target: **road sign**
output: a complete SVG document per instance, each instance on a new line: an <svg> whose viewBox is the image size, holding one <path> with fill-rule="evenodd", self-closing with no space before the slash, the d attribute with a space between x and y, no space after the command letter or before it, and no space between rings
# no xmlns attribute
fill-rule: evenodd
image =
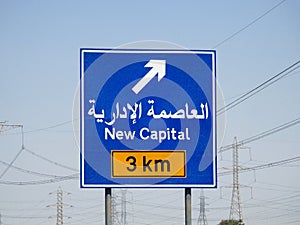
<svg viewBox="0 0 300 225"><path fill-rule="evenodd" d="M81 173L81 187L212 187L216 187L216 118L215 55L215 51L164 50L93 49L81 49L80 124Z"/></svg>

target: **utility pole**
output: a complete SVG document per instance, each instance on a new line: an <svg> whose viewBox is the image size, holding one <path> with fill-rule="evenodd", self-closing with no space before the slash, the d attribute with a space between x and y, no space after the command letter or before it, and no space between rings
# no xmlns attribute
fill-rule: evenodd
<svg viewBox="0 0 300 225"><path fill-rule="evenodd" d="M197 223L197 225L208 225L208 224L205 211L205 198L203 189L201 189L200 200L200 212L199 217Z"/></svg>

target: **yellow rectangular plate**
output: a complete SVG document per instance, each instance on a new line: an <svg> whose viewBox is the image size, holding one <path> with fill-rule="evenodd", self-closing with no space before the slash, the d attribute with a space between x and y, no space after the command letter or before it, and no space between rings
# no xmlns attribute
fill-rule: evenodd
<svg viewBox="0 0 300 225"><path fill-rule="evenodd" d="M144 150L112 150L111 153L112 177L150 177L154 178L167 177L186 177L186 150L154 150L150 151Z"/></svg>

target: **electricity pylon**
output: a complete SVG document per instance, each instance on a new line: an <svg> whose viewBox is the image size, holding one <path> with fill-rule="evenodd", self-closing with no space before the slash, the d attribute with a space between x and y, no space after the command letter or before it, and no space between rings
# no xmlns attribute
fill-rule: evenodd
<svg viewBox="0 0 300 225"><path fill-rule="evenodd" d="M131 224L128 220L128 215L129 213L127 212L128 208L126 207L128 207L127 202L128 204L128 191L125 189L121 189L120 192L114 192L112 198L112 224L115 225L126 225Z"/></svg>
<svg viewBox="0 0 300 225"><path fill-rule="evenodd" d="M235 136L234 140L233 151L233 175L232 194L231 203L230 214L229 219L232 220L236 219L236 217L238 217L238 221L242 222L243 220L241 208L240 186L239 181L239 165L238 150L237 139Z"/></svg>
<svg viewBox="0 0 300 225"><path fill-rule="evenodd" d="M56 225L62 225L64 224L63 220L65 217L67 218L71 218L67 216L65 216L64 217L63 210L64 206L72 207L74 206L63 203L63 194L71 194L63 191L60 186L56 192L53 192L49 194L54 194L56 193L57 201L57 203L52 205L48 205L47 207L54 206L56 206L57 213L56 216ZM48 217L51 218L53 218L53 216Z"/></svg>
<svg viewBox="0 0 300 225"><path fill-rule="evenodd" d="M197 225L208 225L208 224L205 211L205 198L203 189L201 189L200 200L200 212L199 217L197 223Z"/></svg>
<svg viewBox="0 0 300 225"><path fill-rule="evenodd" d="M243 218L241 206L241 201L240 188L251 188L251 198L252 196L252 187L244 185L240 185L239 178L239 171L244 168L242 168L239 164L239 149L246 148L248 147L243 147L242 144L238 144L236 136L234 139L233 150L233 169L232 167L233 173L232 194L230 211L229 220L237 220L239 223L239 225L244 225L243 220Z"/></svg>

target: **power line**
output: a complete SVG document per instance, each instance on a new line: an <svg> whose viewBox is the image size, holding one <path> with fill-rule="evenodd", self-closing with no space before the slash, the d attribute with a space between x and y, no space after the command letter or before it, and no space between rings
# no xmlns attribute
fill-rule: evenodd
<svg viewBox="0 0 300 225"><path fill-rule="evenodd" d="M69 124L79 119L72 119L74 120L69 120L59 123L54 124L46 127L37 128L37 129L28 130L23 132L25 134L38 132L48 130L59 127ZM15 133L6 134L9 135L16 135L20 134L19 132L15 132ZM2 123L1 121L0 124Z"/></svg>
<svg viewBox="0 0 300 225"><path fill-rule="evenodd" d="M255 170L259 170L274 167L283 165L295 162L300 161L300 156L296 156L298 157L293 157L288 159L277 161L265 164L255 166L247 168L242 168L241 167L240 172L245 172ZM222 176L232 174L232 172L230 171L225 171L227 172L222 172L218 173L218 176Z"/></svg>
<svg viewBox="0 0 300 225"><path fill-rule="evenodd" d="M300 123L300 117L298 118L283 124L271 129L258 134L245 139L238 142L237 145L239 146L241 145L250 143L263 138L269 136L278 132L296 125ZM228 150L232 148L233 146L234 145L230 144L220 148L219 153L221 153Z"/></svg>
<svg viewBox="0 0 300 225"><path fill-rule="evenodd" d="M277 74L273 76L267 80L260 84L254 88L248 91L247 92L236 99L229 103L225 106L218 110L217 111L217 115L220 115L240 104L254 95L258 93L271 85L276 82L285 77L292 72L299 68L300 68L300 60L295 63L289 66Z"/></svg>
<svg viewBox="0 0 300 225"><path fill-rule="evenodd" d="M280 2L255 19L248 24L237 31L231 35L226 38L222 41L215 45L213 48L216 48L228 41L237 35L251 26L260 20L267 15L272 11L278 7L286 1L287 0L284 0Z"/></svg>
<svg viewBox="0 0 300 225"><path fill-rule="evenodd" d="M67 124L71 123L76 120L69 120L64 122L63 122L49 126L47 127L34 129L32 130L26 131L23 133L30 133L42 131L55 128L66 125Z"/></svg>
<svg viewBox="0 0 300 225"><path fill-rule="evenodd" d="M25 169L15 166L12 165L11 168L15 169L24 173L26 173L38 176L45 177L55 178L62 177L62 176L53 175L49 174L43 173L38 172ZM0 164L7 166L9 166L9 163L3 162L5 161L0 160Z"/></svg>
<svg viewBox="0 0 300 225"><path fill-rule="evenodd" d="M16 125L6 124L6 122L0 122L0 133L6 131L13 129L20 128L21 128L22 141L21 145L22 147L21 148L13 159L7 166L4 171L0 174L0 179L4 176L11 167L13 167L14 162L15 162L22 152L25 151L29 153L34 156L39 158L50 163L63 168L76 172L78 172L78 170L73 168L54 161L49 159L34 152L25 147L24 142L24 136L23 125ZM65 124L70 122L71 121L67 121L62 123L45 128L44 129L48 129L64 125ZM2 164L6 164L5 162L1 162ZM41 130L43 130L42 129L38 129Z"/></svg>
<svg viewBox="0 0 300 225"><path fill-rule="evenodd" d="M63 168L76 172L78 172L78 170L68 166L62 164L49 159L36 153L32 151L27 148L24 148L25 151L33 155L34 156L39 158L50 163Z"/></svg>
<svg viewBox="0 0 300 225"><path fill-rule="evenodd" d="M44 219L48 217L38 216L16 216L6 215L2 214L3 219L4 218L15 219Z"/></svg>
<svg viewBox="0 0 300 225"><path fill-rule="evenodd" d="M295 119L286 123L276 127L272 129L253 136L243 140L243 144L245 144L256 141L257 140L261 139L265 137L273 134L283 130L291 127L296 125L300 123L300 118L296 118L298 119Z"/></svg>
<svg viewBox="0 0 300 225"><path fill-rule="evenodd" d="M0 178L1 180L2 178L13 165L14 163L23 151L24 149L25 148L21 148L10 163L9 163L3 172L1 173Z"/></svg>
<svg viewBox="0 0 300 225"><path fill-rule="evenodd" d="M38 185L52 183L60 182L70 180L75 180L79 179L79 175L77 172L76 174L72 174L67 176L58 177L56 178L43 180L31 181L10 181L0 180L0 184L7 185L17 185L21 186L26 185Z"/></svg>
<svg viewBox="0 0 300 225"><path fill-rule="evenodd" d="M3 121L5 122L0 122L0 133L3 132L5 132L13 129L20 128L22 129L23 127L23 125L9 124L7 124L7 121Z"/></svg>

